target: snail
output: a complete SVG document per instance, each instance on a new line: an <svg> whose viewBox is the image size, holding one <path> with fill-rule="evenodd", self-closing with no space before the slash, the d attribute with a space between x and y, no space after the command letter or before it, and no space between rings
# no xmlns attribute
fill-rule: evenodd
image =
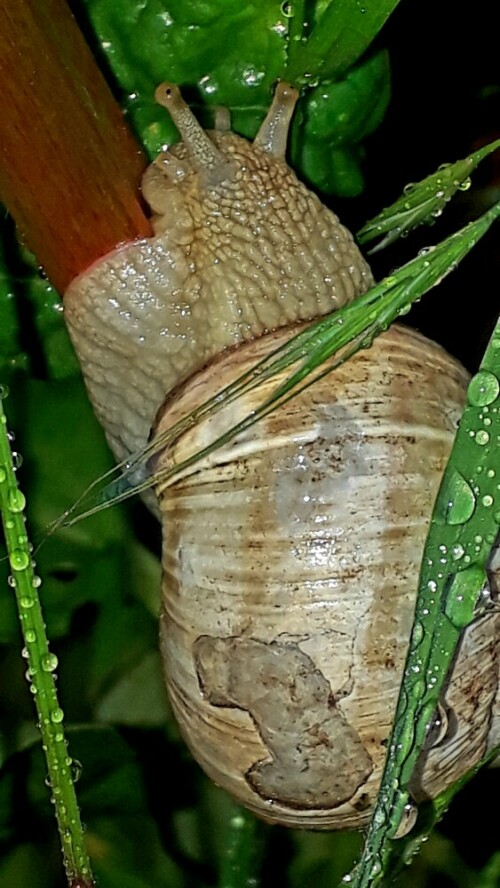
<svg viewBox="0 0 500 888"><path fill-rule="evenodd" d="M431 511L465 397L468 373L440 347L409 328L395 325L364 350L218 450L155 489L163 524L163 602L160 623L161 648L170 700L189 749L210 777L261 818L291 826L322 829L359 827L368 821L379 784L411 626L419 565ZM182 142L160 155L144 174L143 193L152 210L154 236L117 250L71 284L64 299L65 316L93 404L117 458L126 459L317 318L369 289L373 276L349 232L296 177L285 161L288 128L298 93L281 83L253 144L231 132L227 111L217 108L214 131L205 133L173 84L164 84L155 92L180 131ZM436 795L470 769L500 740L497 613L490 609L467 629L411 788L415 801ZM153 457L155 470L183 461L251 412L280 380L278 375L187 431Z"/></svg>

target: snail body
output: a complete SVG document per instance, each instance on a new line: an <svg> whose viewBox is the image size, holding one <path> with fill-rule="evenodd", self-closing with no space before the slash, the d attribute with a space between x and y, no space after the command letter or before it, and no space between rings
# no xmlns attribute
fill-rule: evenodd
<svg viewBox="0 0 500 888"><path fill-rule="evenodd" d="M169 697L188 746L209 775L261 818L294 826L337 828L361 826L368 819L379 784L412 621L419 564L433 504L465 397L468 374L438 346L406 328L393 327L365 350L213 454L155 489L164 525L161 645ZM94 404L119 459L160 434L290 338L301 324L344 304L371 286L371 273L348 232L295 177L284 161L287 129L297 94L282 84L253 145L229 132L226 114L218 111L214 133L204 133L174 87L165 85L158 92L183 136L183 143L161 156L144 175L144 194L154 212L155 237L116 252L70 286L65 302L66 317ZM499 740L497 616L489 611L466 630L440 710L441 732L431 732L411 790L415 800L436 795L470 769ZM186 459L256 408L281 378L263 384L189 431L153 458L159 470Z"/></svg>

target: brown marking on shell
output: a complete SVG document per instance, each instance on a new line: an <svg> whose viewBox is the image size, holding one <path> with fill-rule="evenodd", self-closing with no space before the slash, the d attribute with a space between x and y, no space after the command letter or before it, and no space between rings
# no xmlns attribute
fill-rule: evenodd
<svg viewBox="0 0 500 888"><path fill-rule="evenodd" d="M296 643L273 641L266 643L254 638L243 637L217 638L203 636L194 641L193 652L200 685L211 706L234 707L248 711L268 752L266 759L255 763L244 775L250 786L266 801L274 800L299 810L333 808L352 798L371 772L373 765L356 732L348 723L332 697L330 685L309 656L302 651Z"/></svg>

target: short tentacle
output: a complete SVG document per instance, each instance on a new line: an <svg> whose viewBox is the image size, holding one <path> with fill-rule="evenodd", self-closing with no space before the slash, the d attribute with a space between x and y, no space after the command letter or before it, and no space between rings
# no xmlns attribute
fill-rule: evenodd
<svg viewBox="0 0 500 888"><path fill-rule="evenodd" d="M214 125L216 131L221 132L226 132L230 131L231 127L231 117L229 109L225 106L216 106L215 110L215 114Z"/></svg>
<svg viewBox="0 0 500 888"><path fill-rule="evenodd" d="M186 164L167 151L166 151L159 154L154 161L154 165L163 173L167 176L169 180L176 183L182 180L187 173Z"/></svg>
<svg viewBox="0 0 500 888"><path fill-rule="evenodd" d="M273 100L257 134L253 143L258 148L282 160L285 156L290 123L296 103L299 97L299 92L288 83L279 82L276 88Z"/></svg>
<svg viewBox="0 0 500 888"><path fill-rule="evenodd" d="M177 86L167 82L160 85L155 92L155 98L157 102L168 110L179 132L188 151L194 167L202 176L207 184L213 185L231 177L232 166L202 128L189 107L184 101Z"/></svg>

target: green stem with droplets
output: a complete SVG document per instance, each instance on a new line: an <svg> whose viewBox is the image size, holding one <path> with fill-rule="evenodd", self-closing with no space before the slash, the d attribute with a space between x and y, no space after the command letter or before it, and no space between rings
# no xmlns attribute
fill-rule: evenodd
<svg viewBox="0 0 500 888"><path fill-rule="evenodd" d="M259 869L262 847L262 824L249 812L244 809L236 807L230 818L227 830L227 839L220 873L219 888L256 888L258 881L257 875Z"/></svg>
<svg viewBox="0 0 500 888"><path fill-rule="evenodd" d="M12 573L10 580L15 592L24 644L23 654L27 662L27 677L34 697L60 837L68 885L89 888L94 884L90 863L85 847L81 820L71 773L71 761L63 728L63 713L58 703L54 672L58 660L50 651L38 591L40 580L35 574L24 516L25 498L17 483L6 428L6 417L1 403L6 390L0 386L0 505L8 556Z"/></svg>

